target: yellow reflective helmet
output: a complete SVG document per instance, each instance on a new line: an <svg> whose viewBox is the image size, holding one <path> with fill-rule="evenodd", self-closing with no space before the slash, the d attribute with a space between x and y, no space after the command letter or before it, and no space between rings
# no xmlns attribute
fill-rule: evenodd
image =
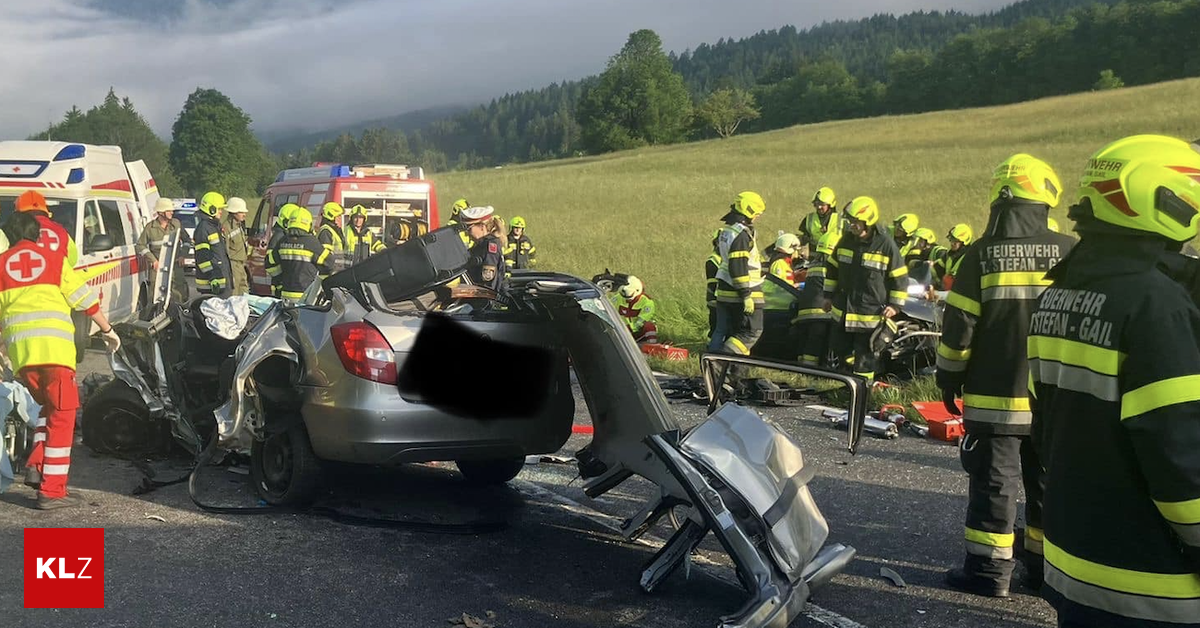
<svg viewBox="0 0 1200 628"><path fill-rule="evenodd" d="M852 200L845 210L846 215L849 219L863 222L867 227L871 227L877 224L880 216L879 209L877 203L873 198L865 196L861 196Z"/></svg>
<svg viewBox="0 0 1200 628"><path fill-rule="evenodd" d="M994 171L990 199L991 204L1003 200L1016 200L1044 204L1052 209L1059 204L1063 188L1058 176L1049 164L1033 156L1022 153L1012 156L1000 164Z"/></svg>
<svg viewBox="0 0 1200 628"><path fill-rule="evenodd" d="M789 255L795 255L800 246L800 240L796 235L788 233L784 233L779 235L774 244L774 248Z"/></svg>
<svg viewBox="0 0 1200 628"><path fill-rule="evenodd" d="M619 290L620 295L626 299L632 299L643 294L644 290L641 280L632 275L628 277L626 282Z"/></svg>
<svg viewBox="0 0 1200 628"><path fill-rule="evenodd" d="M841 237L841 233L832 231L823 235L818 241L816 249L817 253L827 256L832 255L835 247L836 247Z"/></svg>
<svg viewBox="0 0 1200 628"><path fill-rule="evenodd" d="M1080 204L1071 210L1119 228L1158 235L1175 242L1186 242L1196 237L1200 226L1200 152L1186 141L1159 135L1139 135L1124 138L1105 146L1091 157L1080 183ZM1085 222L1080 222L1079 229L1086 229Z"/></svg>
<svg viewBox="0 0 1200 628"><path fill-rule="evenodd" d="M297 206L290 218L288 227L302 229L305 231L311 231L313 223L313 217L311 213L308 209Z"/></svg>
<svg viewBox="0 0 1200 628"><path fill-rule="evenodd" d="M907 213L899 215L893 222L893 225L904 231L905 235L914 236L920 225L919 217L913 213Z"/></svg>
<svg viewBox="0 0 1200 628"><path fill-rule="evenodd" d="M974 238L973 231L970 226L965 223L960 223L953 226L947 235L947 238L961 242L964 246L969 245L973 242Z"/></svg>
<svg viewBox="0 0 1200 628"><path fill-rule="evenodd" d="M731 206L732 210L753 220L765 211L765 203L761 196L757 193L749 191L745 191L738 194Z"/></svg>
<svg viewBox="0 0 1200 628"><path fill-rule="evenodd" d="M937 240L936 234L933 230L923 227L916 230L912 234L914 238L922 240L929 244L935 244Z"/></svg>
<svg viewBox="0 0 1200 628"><path fill-rule="evenodd" d="M1057 233L1061 232L1059 223L1052 217L1047 217L1047 225L1049 230Z"/></svg>
<svg viewBox="0 0 1200 628"><path fill-rule="evenodd" d="M297 204L291 203L286 203L278 210L277 223L281 226L286 228L290 226L290 222L295 215L297 211L301 209Z"/></svg>
<svg viewBox="0 0 1200 628"><path fill-rule="evenodd" d="M344 209L338 202L328 202L323 205L322 214L323 218L327 220L335 220L346 212Z"/></svg>
<svg viewBox="0 0 1200 628"><path fill-rule="evenodd" d="M836 206L836 195L833 189L829 187L821 187L814 196L813 201L814 204L821 203L831 206Z"/></svg>
<svg viewBox="0 0 1200 628"><path fill-rule="evenodd" d="M352 218L360 216L367 217L367 208L360 204L357 204L349 210L349 214Z"/></svg>
<svg viewBox="0 0 1200 628"><path fill-rule="evenodd" d="M517 228L526 229L526 223L523 217L518 216L513 218L510 224L511 228Z"/></svg>
<svg viewBox="0 0 1200 628"><path fill-rule="evenodd" d="M200 211L210 216L215 217L218 211L226 207L226 201L223 195L214 191L210 191L203 195L198 207Z"/></svg>
<svg viewBox="0 0 1200 628"><path fill-rule="evenodd" d="M470 206L469 202L464 198L460 198L453 203L451 213L452 218L457 217L462 211Z"/></svg>

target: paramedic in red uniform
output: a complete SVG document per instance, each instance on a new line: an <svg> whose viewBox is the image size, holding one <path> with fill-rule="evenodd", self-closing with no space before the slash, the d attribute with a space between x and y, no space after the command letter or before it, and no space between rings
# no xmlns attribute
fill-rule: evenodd
<svg viewBox="0 0 1200 628"><path fill-rule="evenodd" d="M37 242L44 233L33 214L19 212L12 215L2 229L12 246L0 255L0 328L13 371L22 380L42 409L34 437L34 446L27 464L25 483L38 489L37 508L48 510L78 505L83 500L66 492L76 411L80 401L75 378L76 351L71 310L83 311L97 324L110 351L115 351L120 345L119 339L99 307L99 300L86 282L58 255L51 254Z"/></svg>
<svg viewBox="0 0 1200 628"><path fill-rule="evenodd" d="M34 191L28 191L18 197L15 209L19 212L30 212L37 220L41 233L37 241L38 245L49 249L57 254L66 256L68 266L74 268L78 260L78 250L75 242L62 225L52 220L46 199L41 193Z"/></svg>

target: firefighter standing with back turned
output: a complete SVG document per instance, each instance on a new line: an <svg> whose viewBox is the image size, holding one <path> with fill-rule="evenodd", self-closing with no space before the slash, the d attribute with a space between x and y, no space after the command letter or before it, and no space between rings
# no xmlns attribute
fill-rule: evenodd
<svg viewBox="0 0 1200 628"><path fill-rule="evenodd" d="M220 221L221 211L226 205L225 197L216 192L209 192L204 194L199 204L200 215L193 233L197 291L201 294L210 294L222 297L228 297L232 288L228 252Z"/></svg>
<svg viewBox="0 0 1200 628"><path fill-rule="evenodd" d="M846 209L847 224L835 250L826 263L824 309L833 313L834 326L833 349L842 360L843 369L865 378L870 383L874 381L877 360L871 345L871 337L875 329L899 313L907 297L906 284L907 268L896 244L888 232L879 225L880 211L875 199L863 196L853 199Z"/></svg>
<svg viewBox="0 0 1200 628"><path fill-rule="evenodd" d="M759 194L748 190L737 195L724 218L725 225L718 237L718 253L722 259L717 274L717 315L716 328L708 346L710 352L723 351L743 356L748 355L762 333L764 295L762 289L762 263L756 241L754 223L765 210L765 203Z"/></svg>
<svg viewBox="0 0 1200 628"><path fill-rule="evenodd" d="M119 348L120 340L102 312L98 298L85 281L67 263L63 255L51 252L37 244L41 231L37 221L27 213L19 212L10 216L3 229L12 246L0 256L0 317L5 347L14 372L23 381L42 410L34 436L34 445L28 460L24 482L38 490L37 508L47 510L79 505L82 501L78 496L69 494L67 489L76 411L79 406L78 388L75 379L76 351L71 314L72 310L85 312L99 327L105 343L111 352Z"/></svg>
<svg viewBox="0 0 1200 628"><path fill-rule="evenodd" d="M1033 442L1047 470L1044 521L1045 596L1057 610L1059 626L1072 628L1199 627L1200 619L1200 312L1182 287L1156 267L1163 255L1196 237L1200 220L1200 152L1179 139L1144 135L1121 139L1094 153L1080 182L1080 202L1069 210L1082 241L1048 276L1054 281L1041 297L1032 318L1028 349L1033 405Z"/></svg>
<svg viewBox="0 0 1200 628"><path fill-rule="evenodd" d="M993 174L989 221L982 237L967 250L946 300L943 332L937 353L937 383L948 411L960 415L955 398L962 395L964 435L960 449L961 464L969 477L968 502L964 535L966 554L963 567L946 573L946 583L954 589L991 597L1007 597L1015 565L1014 532L1019 484L1024 484L1026 525L1023 544L1027 586L1040 587L1042 526L1041 517L1043 479L1041 467L1029 437L1032 418L1028 394L1028 371L1024 348L1035 303L1049 281L1044 275L1072 249L1073 238L1047 230L1046 214L1059 203L1063 187L1051 166L1027 154L1016 154L999 165Z"/></svg>
<svg viewBox="0 0 1200 628"><path fill-rule="evenodd" d="M331 255L329 251L312 232L313 217L307 208L299 208L292 216L286 236L268 254L266 260L266 271L273 278L277 277L280 287L280 297L287 301L299 301L312 283L323 272L328 272L327 265Z"/></svg>

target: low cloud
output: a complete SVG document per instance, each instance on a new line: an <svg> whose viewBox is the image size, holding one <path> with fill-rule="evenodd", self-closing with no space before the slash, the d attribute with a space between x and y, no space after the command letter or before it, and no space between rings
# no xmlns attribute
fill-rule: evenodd
<svg viewBox="0 0 1200 628"><path fill-rule="evenodd" d="M313 131L439 104L480 102L502 94L597 73L633 30L651 27L661 35L667 48L679 51L724 37L743 37L790 23L802 28L828 20L921 9L990 10L1009 3L1003 0L845 0L837 4L813 1L747 0L731 5L725 0L606 0L602 2L564 2L560 0L421 0L14 0L6 3L6 36L0 39L0 54L9 61L0 101L0 137L21 138L43 129L74 104L84 109L100 102L110 86L131 99L155 130L165 138L187 95L198 87L216 87L249 113L260 132L292 129Z"/></svg>

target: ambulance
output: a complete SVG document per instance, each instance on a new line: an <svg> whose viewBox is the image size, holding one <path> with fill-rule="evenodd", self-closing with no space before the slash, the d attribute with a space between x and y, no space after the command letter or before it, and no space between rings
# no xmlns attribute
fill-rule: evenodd
<svg viewBox="0 0 1200 628"><path fill-rule="evenodd" d="M252 293L270 296L270 279L265 270L266 245L270 238L279 208L290 202L309 209L314 218L314 232L319 231L324 203L336 201L348 211L358 204L367 209L367 226L378 238L382 238L397 225L411 239L440 227L434 182L424 179L423 168L389 164L351 165L319 162L310 167L283 170L267 189L257 209L247 220L247 232L253 250L247 263Z"/></svg>
<svg viewBox="0 0 1200 628"><path fill-rule="evenodd" d="M135 244L144 226L153 216L153 207L159 196L155 182L143 161L125 162L119 147L56 141L0 141L0 224L15 210L15 201L23 193L33 190L45 195L51 215L73 238L80 254L75 269L85 276L100 296L102 310L112 323L135 321L150 292L151 269L142 263L135 251ZM76 341L81 357L90 335L98 331L86 316L76 315ZM0 272L14 272L11 268Z"/></svg>

